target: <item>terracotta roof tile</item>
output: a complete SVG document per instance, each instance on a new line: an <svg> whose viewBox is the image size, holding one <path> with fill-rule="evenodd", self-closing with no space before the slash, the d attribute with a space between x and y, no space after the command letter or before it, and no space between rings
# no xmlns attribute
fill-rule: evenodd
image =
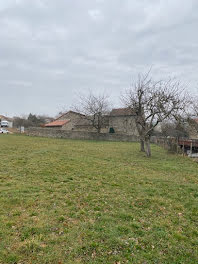
<svg viewBox="0 0 198 264"><path fill-rule="evenodd" d="M70 122L69 118L68 120L56 120L47 124L45 124L45 127L61 127L69 122Z"/></svg>

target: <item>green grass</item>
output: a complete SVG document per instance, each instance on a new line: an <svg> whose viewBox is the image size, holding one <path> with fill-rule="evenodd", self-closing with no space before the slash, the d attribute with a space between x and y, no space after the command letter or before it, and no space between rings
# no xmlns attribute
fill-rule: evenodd
<svg viewBox="0 0 198 264"><path fill-rule="evenodd" d="M90 264L103 263L107 264L136 263L147 264L151 263L162 264L198 263L198 164L187 158L171 154L157 146L152 146L153 157L149 159L139 152L139 145L134 143L99 142L25 137L26 136L0 135L0 263L25 264L58 264L83 263Z"/></svg>

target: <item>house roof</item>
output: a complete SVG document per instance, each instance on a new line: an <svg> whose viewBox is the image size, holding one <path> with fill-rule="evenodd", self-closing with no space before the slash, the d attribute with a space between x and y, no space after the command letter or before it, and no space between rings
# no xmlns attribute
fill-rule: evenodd
<svg viewBox="0 0 198 264"><path fill-rule="evenodd" d="M69 111L64 113L54 120L57 120L61 118L65 115L69 113L71 113L82 116L86 116L82 114L74 111L69 110L71 111Z"/></svg>
<svg viewBox="0 0 198 264"><path fill-rule="evenodd" d="M112 109L111 113L110 111L110 116L127 116L134 115L134 113L131 108L118 108L116 109Z"/></svg>
<svg viewBox="0 0 198 264"><path fill-rule="evenodd" d="M47 124L45 124L45 127L61 127L71 121L69 120L71 119L66 119L68 120L56 120Z"/></svg>

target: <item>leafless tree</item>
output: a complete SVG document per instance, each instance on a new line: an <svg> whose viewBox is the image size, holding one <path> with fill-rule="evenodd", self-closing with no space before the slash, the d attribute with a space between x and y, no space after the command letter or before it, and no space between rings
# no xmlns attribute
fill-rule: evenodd
<svg viewBox="0 0 198 264"><path fill-rule="evenodd" d="M188 120L187 120L191 129L192 129L198 133L198 95L194 97L191 100L191 110L189 114L188 115ZM198 93L198 90L197 91Z"/></svg>
<svg viewBox="0 0 198 264"><path fill-rule="evenodd" d="M94 95L94 94L90 92L87 96L83 96L81 95L78 102L76 106L74 106L74 110L84 115L84 119L88 120L92 127L96 129L98 133L100 133L102 128L106 125L107 120L106 115L108 115L110 111L110 105L109 98L106 94Z"/></svg>
<svg viewBox="0 0 198 264"><path fill-rule="evenodd" d="M195 118L194 120L195 122L195 128L198 134L198 96L197 96L193 105L193 109Z"/></svg>
<svg viewBox="0 0 198 264"><path fill-rule="evenodd" d="M161 135L164 137L174 137L178 139L181 138L187 138L189 135L189 133L186 120L183 118L181 119L171 120L167 120L167 121L162 123L161 128Z"/></svg>
<svg viewBox="0 0 198 264"><path fill-rule="evenodd" d="M181 88L181 84L173 79L170 79L166 81L154 81L150 76L150 71L146 75L139 74L137 80L133 82L132 87L128 90L125 93L122 97L122 101L123 101L126 107L130 108L135 115L135 120L137 128L139 133L141 146L141 151L146 151L147 157L151 156L150 141L153 132L155 127L162 122L172 117L176 117L185 109L186 105L186 101L184 96L182 96L183 92L183 88Z"/></svg>

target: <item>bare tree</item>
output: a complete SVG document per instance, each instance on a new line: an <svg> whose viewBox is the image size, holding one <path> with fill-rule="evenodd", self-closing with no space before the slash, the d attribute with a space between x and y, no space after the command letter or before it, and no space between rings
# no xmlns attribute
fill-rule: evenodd
<svg viewBox="0 0 198 264"><path fill-rule="evenodd" d="M193 109L195 118L194 121L196 123L194 123L197 134L198 132L198 97L196 97L196 98L193 105Z"/></svg>
<svg viewBox="0 0 198 264"><path fill-rule="evenodd" d="M174 137L178 139L181 138L187 138L189 136L189 132L187 126L185 118L181 118L183 119L170 120L166 120L168 121L162 123L161 128L161 135L167 137Z"/></svg>
<svg viewBox="0 0 198 264"><path fill-rule="evenodd" d="M198 132L198 96L196 96L191 99L191 110L189 114L188 112L188 116L187 120L191 130L193 129L197 134Z"/></svg>
<svg viewBox="0 0 198 264"><path fill-rule="evenodd" d="M186 105L186 99L181 95L183 91L179 82L175 81L174 79L170 79L167 81L154 81L150 76L150 71L146 75L139 74L137 80L133 83L131 88L121 97L126 107L130 108L135 115L135 120L137 128L139 133L141 146L141 151L145 151L146 147L146 153L148 157L151 156L150 141L153 132L155 127L163 121L175 116L176 117L179 113L183 111Z"/></svg>
<svg viewBox="0 0 198 264"><path fill-rule="evenodd" d="M107 95L103 94L99 95L95 95L90 92L87 96L80 96L78 103L79 104L74 107L75 111L76 111L84 115L84 119L88 120L92 127L96 129L98 133L100 133L102 128L106 125L107 120L106 115L108 115L110 111L110 105L109 98Z"/></svg>

